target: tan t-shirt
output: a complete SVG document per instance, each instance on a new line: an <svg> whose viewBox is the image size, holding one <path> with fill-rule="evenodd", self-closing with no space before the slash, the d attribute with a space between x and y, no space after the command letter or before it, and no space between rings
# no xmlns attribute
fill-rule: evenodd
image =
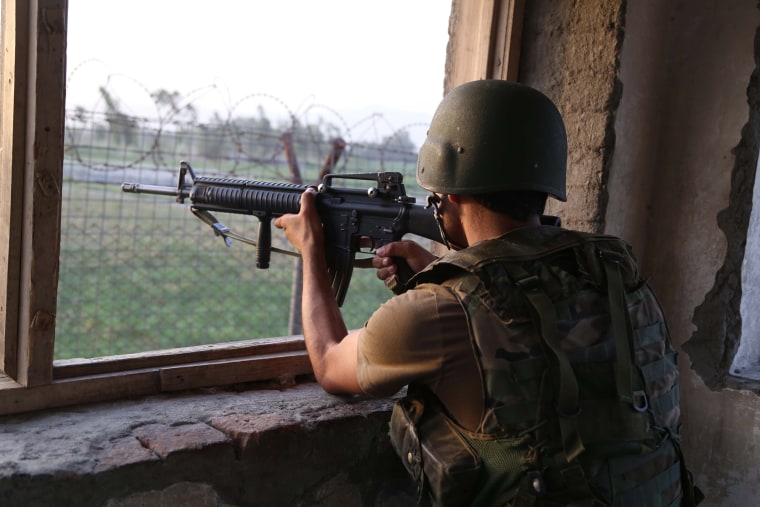
<svg viewBox="0 0 760 507"><path fill-rule="evenodd" d="M478 426L483 412L483 390L478 365L473 352L465 311L452 293L439 285L426 284L390 299L372 315L358 337L358 382L364 392L374 396L389 396L413 381L424 383L435 393L454 419L466 428L473 430Z"/></svg>

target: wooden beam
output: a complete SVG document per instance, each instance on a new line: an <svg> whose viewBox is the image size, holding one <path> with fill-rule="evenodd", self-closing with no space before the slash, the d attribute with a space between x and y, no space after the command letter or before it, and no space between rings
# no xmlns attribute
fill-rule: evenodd
<svg viewBox="0 0 760 507"><path fill-rule="evenodd" d="M0 380L0 414L16 414L77 404L97 402L159 393L158 371L154 370L125 372L117 376L95 376L61 381L34 387L25 387L17 384L15 389L9 379Z"/></svg>
<svg viewBox="0 0 760 507"><path fill-rule="evenodd" d="M445 80L445 92L465 82L482 79L505 79L516 80L518 76L519 55L525 4L525 0L454 0L452 7L450 38L447 59L447 74Z"/></svg>
<svg viewBox="0 0 760 507"><path fill-rule="evenodd" d="M491 44L492 27L492 17L495 0L455 0L452 6L450 40L447 59L447 70L445 92L459 85L469 81L486 78L488 74L488 55Z"/></svg>
<svg viewBox="0 0 760 507"><path fill-rule="evenodd" d="M149 395L201 387L220 386L295 377L313 373L302 335L286 337L243 341L221 344L213 344L99 358L60 360L54 362L54 380L48 384L25 387L11 378L0 374L0 415L19 413L70 405L113 400L128 397Z"/></svg>
<svg viewBox="0 0 760 507"><path fill-rule="evenodd" d="M305 343L301 335L289 337L247 340L228 343L203 345L97 358L60 360L54 361L54 380L58 380L113 373L124 371L165 367L225 360L233 360L243 357L248 357L291 353L305 351Z"/></svg>
<svg viewBox="0 0 760 507"><path fill-rule="evenodd" d="M29 3L24 1L2 1L2 41L0 99L0 369L14 379L18 376L17 364L18 348L18 319L19 305L24 174L25 170L24 156L26 144L28 57Z"/></svg>
<svg viewBox="0 0 760 507"><path fill-rule="evenodd" d="M297 376L312 373L311 363L305 350L273 355L248 357L233 360L215 361L161 368L159 374L161 392L175 391L203 387L237 384L247 382L267 380L282 378L293 378Z"/></svg>
<svg viewBox="0 0 760 507"><path fill-rule="evenodd" d="M518 78L519 62L524 14L525 0L498 0L494 6L493 21L492 45L489 50L489 78L516 81Z"/></svg>
<svg viewBox="0 0 760 507"><path fill-rule="evenodd" d="M296 350L291 352L241 357L233 359L190 363L165 367L155 367L54 380L49 384L31 387L22 386L8 377L0 375L0 415L14 414L72 405L108 401L130 397L151 395L194 388L238 384L283 378L292 379L298 376L313 373L306 350Z"/></svg>
<svg viewBox="0 0 760 507"><path fill-rule="evenodd" d="M29 49L27 90L26 131L21 254L17 366L16 379L22 385L34 387L52 382L52 370L56 315L60 237L61 198L65 109L66 26L67 0L30 0L29 5ZM26 0L16 0L17 5Z"/></svg>

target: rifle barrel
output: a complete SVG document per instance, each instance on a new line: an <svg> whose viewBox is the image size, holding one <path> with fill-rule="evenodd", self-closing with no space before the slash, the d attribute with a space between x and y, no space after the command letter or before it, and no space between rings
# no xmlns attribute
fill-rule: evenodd
<svg viewBox="0 0 760 507"><path fill-rule="evenodd" d="M142 193L173 196L178 196L178 191L177 187L153 185L138 183L123 182L122 185L122 191L130 193Z"/></svg>

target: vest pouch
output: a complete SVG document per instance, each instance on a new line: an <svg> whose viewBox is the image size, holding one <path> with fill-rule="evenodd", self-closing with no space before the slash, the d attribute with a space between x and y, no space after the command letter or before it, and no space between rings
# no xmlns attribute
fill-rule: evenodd
<svg viewBox="0 0 760 507"><path fill-rule="evenodd" d="M390 426L391 443L417 485L418 501L428 500L433 506L449 506L470 505L480 478L481 460L461 434L453 422L441 412L436 410L425 412L423 403L419 399L407 397L396 403L393 410Z"/></svg>

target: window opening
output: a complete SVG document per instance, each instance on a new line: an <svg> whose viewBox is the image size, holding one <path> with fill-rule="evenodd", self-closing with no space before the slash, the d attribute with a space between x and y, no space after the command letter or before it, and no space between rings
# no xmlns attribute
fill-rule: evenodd
<svg viewBox="0 0 760 507"><path fill-rule="evenodd" d="M742 294L740 306L741 324L741 340L730 370L733 375L750 379L760 380L760 316L757 311L760 300L760 178L756 177L754 182L752 209L748 227L746 248L742 266L741 279Z"/></svg>
<svg viewBox="0 0 760 507"><path fill-rule="evenodd" d="M134 0L123 12L98 0L69 0L66 127L59 280L55 359L102 356L291 334L294 259L274 254L268 271L255 269L255 249L234 241L231 248L171 197L124 194L119 186L125 181L176 186L180 161L189 160L198 175L272 181L294 181L315 184L321 171L354 172L392 170L404 173L408 192L421 196L414 182L417 149L442 90L450 5L432 0L411 4L398 0L374 5L364 13L356 2L298 2L299 17L292 16L292 3L231 1L209 12L207 2ZM356 270L343 311L349 327L361 326L371 311L390 295L371 270ZM232 230L255 238L257 218L225 214L216 217ZM262 39L258 36L269 24L280 28ZM274 246L286 246L275 229ZM328 165L329 155L339 153L336 164ZM119 23L93 22L117 16ZM431 34L420 33L424 26L435 27ZM263 13L264 6L280 10ZM299 19L310 21L295 27Z"/></svg>

